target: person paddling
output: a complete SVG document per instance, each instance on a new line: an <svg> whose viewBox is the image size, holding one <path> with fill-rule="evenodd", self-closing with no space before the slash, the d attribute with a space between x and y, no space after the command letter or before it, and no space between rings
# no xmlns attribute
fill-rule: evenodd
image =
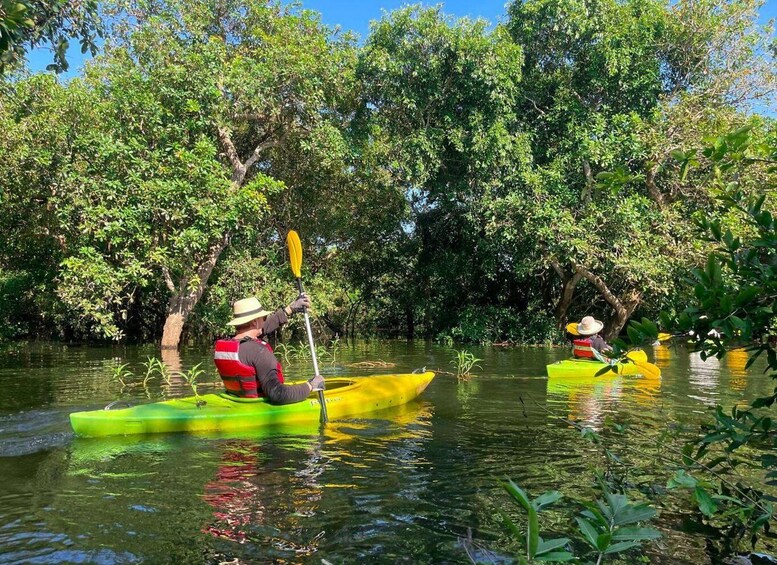
<svg viewBox="0 0 777 565"><path fill-rule="evenodd" d="M257 298L251 297L236 301L233 305L233 318L227 324L235 327L235 336L230 339L222 339L215 342L214 362L223 381L228 394L245 398L265 397L271 404L289 404L303 401L313 390L324 390L324 379L318 374L308 381L294 385L285 385L281 366L266 338L287 322L289 316L310 307L310 299L303 293L291 304L274 312L264 310Z"/></svg>
<svg viewBox="0 0 777 565"><path fill-rule="evenodd" d="M612 347L608 345L604 339L599 335L602 329L604 324L590 316L585 316L577 326L576 329L578 335L573 342L573 357L580 359L596 359L599 357L596 352L603 354L607 352L612 351Z"/></svg>

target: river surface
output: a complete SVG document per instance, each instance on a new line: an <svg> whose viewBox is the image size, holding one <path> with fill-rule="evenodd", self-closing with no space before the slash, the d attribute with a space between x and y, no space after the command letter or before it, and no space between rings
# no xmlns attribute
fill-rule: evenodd
<svg viewBox="0 0 777 565"><path fill-rule="evenodd" d="M628 438L632 461L637 475L651 473L653 440L673 421L691 425L708 417L709 407L719 402L725 406L764 394L771 384L758 368L745 372L745 355L736 352L721 360L703 360L684 348L655 347L647 353L663 370L663 379L633 377L548 381L544 366L569 355L564 348L467 348L482 359L469 380L440 373L417 401L402 407L328 425L322 430L305 428L240 434L233 437L171 435L100 439L75 438L68 422L69 412L101 408L119 397L137 402L191 394L184 380L175 377L169 385L156 376L144 386L123 386L111 378L115 366L128 363L139 383L145 370L139 363L159 353L152 347L105 348L35 344L5 347L0 358L0 563L470 563L467 550L485 562L511 563L514 545L500 524L499 509L521 516L496 480L510 477L534 495L557 489L566 497L541 519L544 535L569 534L579 502L596 496L594 470L603 466L601 452L563 418L600 430L612 420L640 430ZM334 360L321 359L324 375L363 375L408 372L421 367L453 371L451 348L423 342L372 341L341 346ZM654 522L663 539L646 545L642 553L653 563L711 563L705 544L710 532L699 526L689 507L670 495L653 502L661 515ZM187 370L202 361L201 392L215 391L216 374L207 348L185 350L164 359L175 370ZM309 362L300 360L289 363L286 375L302 377L310 373ZM350 365L364 361L394 363L393 367L362 369Z"/></svg>

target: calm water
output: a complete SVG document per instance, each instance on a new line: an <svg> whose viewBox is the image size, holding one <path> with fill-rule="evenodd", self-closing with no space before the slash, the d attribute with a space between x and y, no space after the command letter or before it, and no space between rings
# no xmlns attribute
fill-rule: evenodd
<svg viewBox="0 0 777 565"><path fill-rule="evenodd" d="M664 379L616 378L560 383L545 378L545 365L566 356L565 349L470 348L482 361L476 376L465 382L441 373L418 401L399 409L329 424L324 430L298 429L220 437L178 435L100 440L75 439L67 421L69 412L99 408L119 397L121 387L110 379L111 367L127 362L140 372L139 363L157 352L152 348L92 348L36 345L6 349L0 359L0 563L323 563L470 563L461 541L470 532L477 545L494 550L496 559L509 563L508 541L496 517L497 509L511 505L494 479L510 477L534 494L553 489L561 490L569 507L594 494L591 470L603 463L596 449L554 416L578 420L601 430L607 417L640 429L644 435L629 440L637 451L665 428L669 420L691 423L703 418L710 405L754 398L770 386L758 369L746 374L742 355L704 362L686 350L661 347L647 353L663 369ZM357 375L407 371L422 367L450 370L451 350L426 343L374 342L344 348L335 364L323 363L324 374ZM705 533L689 515L673 509L671 496L657 501L663 539L646 549L654 563L706 563ZM216 379L207 350L186 350L166 362L185 370L202 361L209 371L201 380ZM124 391L124 397L140 401L188 393L180 382L164 391L155 380L146 391L139 387ZM547 533L562 534L569 526L570 514L551 512L541 519ZM366 370L347 367L352 362L390 360L396 368ZM311 371L304 362L290 364L286 373L303 376ZM648 477L653 464L648 458L634 472Z"/></svg>

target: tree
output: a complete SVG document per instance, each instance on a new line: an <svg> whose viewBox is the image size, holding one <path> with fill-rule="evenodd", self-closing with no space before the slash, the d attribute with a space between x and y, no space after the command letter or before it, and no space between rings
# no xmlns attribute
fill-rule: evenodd
<svg viewBox="0 0 777 565"><path fill-rule="evenodd" d="M685 220L692 211L711 207L711 195L695 190L693 199L665 178L674 166L673 150L692 139L696 141L722 125L744 120L736 106L770 92L774 72L758 60L766 37L754 29L755 3L704 2L672 5L642 0L622 3L609 0L588 4L534 0L510 4L508 28L525 53L523 90L517 115L531 135L534 164L516 177L510 190L493 200L491 214L494 233L504 233L505 253L524 257L525 268L553 268L561 280L555 312L562 327L577 287L584 280L612 310L605 334L617 335L633 312L647 300L654 309L665 303L684 269L702 259ZM739 98L731 97L734 92L747 93Z"/></svg>
<svg viewBox="0 0 777 565"><path fill-rule="evenodd" d="M89 65L83 86L78 80L69 88L86 90L94 96L97 125L75 133L58 191L42 197L58 222L50 237L64 240L61 270L57 278L57 295L80 318L82 330L120 339L138 301L147 300L145 315L153 311L153 302L166 303L162 347L177 347L184 324L202 296L215 265L233 238L260 249L276 237L267 196L284 190L283 181L273 177L283 154L311 146L323 154L322 132L333 131L329 117L335 107L352 58L350 38L335 41L313 13L262 1L138 2L122 3L112 16L113 28L102 55ZM43 142L43 151L57 151Z"/></svg>
<svg viewBox="0 0 777 565"><path fill-rule="evenodd" d="M1 0L0 5L0 74L4 73L8 66L16 65L26 54L29 49L47 44L51 46L54 52L54 60L46 69L58 72L67 71L69 67L66 57L70 39L79 39L82 53L89 51L94 56L97 51L96 41L103 34L103 26L98 11L97 0Z"/></svg>
<svg viewBox="0 0 777 565"><path fill-rule="evenodd" d="M500 27L487 33L485 21L450 20L437 8L410 7L395 11L374 25L359 58L358 75L363 92L362 106L356 121L369 163L379 162L383 181L406 202L406 214L398 214L377 238L382 249L360 255L366 261L358 269L365 282L369 281L371 295L392 299L393 305L387 325L404 328L412 335L418 315L426 333L455 324L461 310L469 304L489 303L501 285L479 215L480 199L511 170L513 161L521 159L522 140L511 133L517 88L520 79L521 51ZM383 266L393 261L397 263L389 276L382 276ZM390 249L400 254L387 261L385 252Z"/></svg>

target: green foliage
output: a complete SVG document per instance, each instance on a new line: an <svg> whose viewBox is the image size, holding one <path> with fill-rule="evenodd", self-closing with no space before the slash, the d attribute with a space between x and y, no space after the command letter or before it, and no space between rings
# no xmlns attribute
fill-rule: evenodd
<svg viewBox="0 0 777 565"><path fill-rule="evenodd" d="M766 371L777 379L777 353L774 342L777 299L777 223L774 218L774 175L777 171L777 148L773 142L754 140L748 127L713 139L699 154L711 164L706 181L717 196L719 208L715 216L696 215L694 221L701 234L715 246L704 266L691 272L695 301L676 317L662 313L662 323L666 328L692 337L703 359L713 356L722 358L730 347L745 343L753 354L747 364L747 368L762 354L766 360ZM717 405L711 422L704 424L697 435L688 441L683 452L683 465L668 482L668 487L688 489L697 508L707 522L726 533L721 538L724 552L735 552L746 538L754 545L763 531L768 532L775 515L772 497L760 488L725 479L730 474L736 476L736 467L750 462L752 456L737 457L736 453L744 446L763 454L760 459L763 484L775 486L775 459L770 455L777 445L777 433L772 412L777 400L777 386L772 395L754 399L748 407L733 406L729 412ZM655 340L658 327L645 318L640 323L632 322L628 330L629 342L636 343ZM686 170L700 164L695 151L676 156ZM738 235L720 220L728 214L739 220ZM762 178L755 190L747 179L752 173ZM624 341L616 344L623 350L628 344Z"/></svg>
<svg viewBox="0 0 777 565"><path fill-rule="evenodd" d="M604 487L604 498L597 500L595 504L586 503L586 509L576 520L585 541L592 549L597 559L596 563L601 563L604 556L618 553L639 547L643 541L656 539L660 537L660 533L652 528L640 527L635 524L648 521L656 516L656 511L652 508L645 504L631 504L625 495L611 493Z"/></svg>
<svg viewBox="0 0 777 565"><path fill-rule="evenodd" d="M521 562L527 562L533 560L552 562L561 562L573 560L573 554L568 551L557 551L568 545L570 540L566 538L561 538L549 540L544 540L540 537L538 513L545 507L561 499L561 494L555 491L545 493L532 500L522 489L510 479L502 484L514 501L523 508L527 515L527 524L525 536L525 558L521 557ZM503 522L508 530L520 539L521 535L520 529L505 512L501 512Z"/></svg>
<svg viewBox="0 0 777 565"><path fill-rule="evenodd" d="M122 390L126 387L130 379L134 376L132 372L127 368L130 364L122 364L113 368L111 372L111 379L117 382L122 386Z"/></svg>
<svg viewBox="0 0 777 565"><path fill-rule="evenodd" d="M656 514L655 510L644 504L632 504L625 495L612 493L602 484L603 498L584 503L586 509L575 519L578 526L578 535L591 549L588 556L595 559L597 564L602 563L605 557L640 547L643 541L658 539L661 535L656 529L638 525L652 519ZM545 541L540 535L538 514L543 509L561 499L562 495L555 491L545 493L532 500L521 488L509 479L502 484L512 498L526 513L527 519L525 536L505 511L500 512L505 528L519 539L524 538L525 556L520 557L520 563L528 563L533 561L546 562L565 562L577 560L570 550L570 539L564 537Z"/></svg>
<svg viewBox="0 0 777 565"><path fill-rule="evenodd" d="M655 0L606 1L591 5L570 0L512 1L502 25L445 16L440 8L406 7L375 21L362 48L350 36L327 29L315 13L284 3L190 0L123 0L105 5L109 26L102 55L89 64L83 78L59 84L52 76L23 76L0 82L0 225L6 237L0 246L0 288L24 297L19 301L0 299L2 335L151 341L163 334L167 346L176 344L182 327L186 338L205 339L225 334L231 301L254 294L272 308L290 301L289 275L279 240L291 226L301 231L321 333L446 336L464 342L552 342L560 338L555 329L573 313L612 318L607 331L617 335L629 316L681 310L692 293L684 279L716 242L700 242L689 218L696 212L733 242L753 232L716 198L721 188L700 180L716 172L729 179L725 162L768 141L770 122L741 111L775 87L767 31L757 27L757 0L713 0L668 4ZM98 26L94 2L22 2L4 4L3 26L16 46L76 36L90 49ZM746 143L740 131L700 152L700 140L742 125L751 125L759 140ZM740 186L745 196L764 183L766 166ZM47 11L51 18L29 27L24 15ZM287 330L299 339L302 330L296 320Z"/></svg>
<svg viewBox="0 0 777 565"><path fill-rule="evenodd" d="M54 54L54 62L47 66L47 70L53 70L57 72L67 71L69 67L66 56L70 40L75 39L79 40L82 54L90 51L93 56L97 53L96 39L103 35L103 25L98 12L98 1L92 0L75 2L67 0L1 0L0 5L0 74L19 63L30 49L45 45L50 46Z"/></svg>

